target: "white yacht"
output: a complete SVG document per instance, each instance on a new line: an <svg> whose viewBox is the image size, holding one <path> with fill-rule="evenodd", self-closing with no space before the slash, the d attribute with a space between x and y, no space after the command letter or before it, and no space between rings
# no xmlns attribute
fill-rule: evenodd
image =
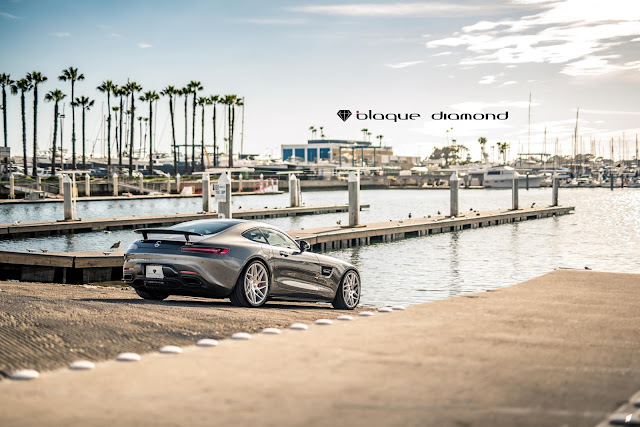
<svg viewBox="0 0 640 427"><path fill-rule="evenodd" d="M516 172L515 169L509 166L498 166L489 168L484 174L483 179L483 184L485 188L512 188L513 174ZM539 188L544 178L542 174L538 175L528 174L528 184L529 188ZM519 176L519 188L527 188L527 175L521 174Z"/></svg>

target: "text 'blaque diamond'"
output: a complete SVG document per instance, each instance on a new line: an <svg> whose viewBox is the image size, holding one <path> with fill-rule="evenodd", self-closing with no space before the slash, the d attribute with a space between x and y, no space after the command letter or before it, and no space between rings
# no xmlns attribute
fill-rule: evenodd
<svg viewBox="0 0 640 427"><path fill-rule="evenodd" d="M352 114L350 110L339 110L337 114L343 121L343 122L347 120Z"/></svg>

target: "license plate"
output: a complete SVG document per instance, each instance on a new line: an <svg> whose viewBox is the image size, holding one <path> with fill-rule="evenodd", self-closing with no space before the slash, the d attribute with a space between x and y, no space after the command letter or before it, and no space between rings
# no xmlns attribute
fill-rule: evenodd
<svg viewBox="0 0 640 427"><path fill-rule="evenodd" d="M146 277L149 278L154 278L159 279L164 278L163 272L162 270L162 266L158 265L148 265L146 268Z"/></svg>

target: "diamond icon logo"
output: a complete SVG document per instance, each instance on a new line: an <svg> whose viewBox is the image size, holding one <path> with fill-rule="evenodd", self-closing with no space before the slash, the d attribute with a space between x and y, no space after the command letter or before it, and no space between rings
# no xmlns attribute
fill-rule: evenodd
<svg viewBox="0 0 640 427"><path fill-rule="evenodd" d="M337 114L343 121L343 122L347 122L346 121L352 114L350 110L339 110Z"/></svg>

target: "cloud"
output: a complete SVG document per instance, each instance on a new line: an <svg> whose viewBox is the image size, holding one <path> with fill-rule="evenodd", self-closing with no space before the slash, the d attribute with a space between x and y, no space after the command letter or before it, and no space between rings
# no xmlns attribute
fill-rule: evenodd
<svg viewBox="0 0 640 427"><path fill-rule="evenodd" d="M360 17L394 17L419 16L423 17L428 16L440 17L445 16L459 16L463 15L472 16L481 13L484 15L503 12L514 8L513 6L507 5L495 5L479 4L473 5L438 2L417 2L415 3L386 3L376 4L372 3L352 4L320 5L311 5L294 7L289 10L299 12L330 15Z"/></svg>
<svg viewBox="0 0 640 427"><path fill-rule="evenodd" d="M102 24L98 24L97 27L98 28L102 30L105 30L113 28L109 25Z"/></svg>
<svg viewBox="0 0 640 427"><path fill-rule="evenodd" d="M439 56L443 56L450 55L454 52L448 51L444 51L446 52L441 52L433 55L431 55L435 57Z"/></svg>
<svg viewBox="0 0 640 427"><path fill-rule="evenodd" d="M640 115L640 111L628 111L610 110L588 109L581 109L580 112L581 113L604 115Z"/></svg>
<svg viewBox="0 0 640 427"><path fill-rule="evenodd" d="M390 68L397 69L404 68L416 65L425 62L423 61L411 61L409 62L405 62L394 64L385 64L385 66Z"/></svg>
<svg viewBox="0 0 640 427"><path fill-rule="evenodd" d="M120 34L116 33L111 33L110 36L116 38L122 38L124 37Z"/></svg>
<svg viewBox="0 0 640 427"><path fill-rule="evenodd" d="M56 37L63 38L70 37L71 35L70 33L66 32L55 32L50 34Z"/></svg>
<svg viewBox="0 0 640 427"><path fill-rule="evenodd" d="M507 81L503 83L502 86L506 86L510 85L517 84L517 81Z"/></svg>
<svg viewBox="0 0 640 427"><path fill-rule="evenodd" d="M503 110L513 108L528 108L529 104L528 101L507 101L485 102L476 102L471 101L449 105L450 108L463 112L483 112L489 110ZM532 101L531 106L537 106L541 104Z"/></svg>
<svg viewBox="0 0 640 427"><path fill-rule="evenodd" d="M477 82L480 84L491 84L495 82L496 78L495 76L487 75L489 76L484 76Z"/></svg>
<svg viewBox="0 0 640 427"><path fill-rule="evenodd" d="M141 43L137 43L137 45L138 47L143 49L147 48L151 48L152 46L151 44L140 42Z"/></svg>
<svg viewBox="0 0 640 427"><path fill-rule="evenodd" d="M297 18L284 19L272 18L247 18L239 20L241 22L254 24L267 25L298 25L306 23L306 20Z"/></svg>
<svg viewBox="0 0 640 427"><path fill-rule="evenodd" d="M1 16L8 19L18 19L20 18L16 16L6 12L0 12L0 16Z"/></svg>
<svg viewBox="0 0 640 427"><path fill-rule="evenodd" d="M551 3L545 3L526 0L526 4L544 8L541 12L512 19L493 21L480 21L472 25L463 27L460 32L448 37L427 42L426 47L457 47L464 48L468 54L461 60L461 65L492 63L506 64L537 63L562 64L561 72L570 76L597 75L615 71L633 70L637 68L635 60L640 59L634 51L635 57L624 60L612 55L595 55L605 50L614 52L630 38L640 33L640 2L630 2L626 0L611 0L604 2L597 0L564 0Z"/></svg>

